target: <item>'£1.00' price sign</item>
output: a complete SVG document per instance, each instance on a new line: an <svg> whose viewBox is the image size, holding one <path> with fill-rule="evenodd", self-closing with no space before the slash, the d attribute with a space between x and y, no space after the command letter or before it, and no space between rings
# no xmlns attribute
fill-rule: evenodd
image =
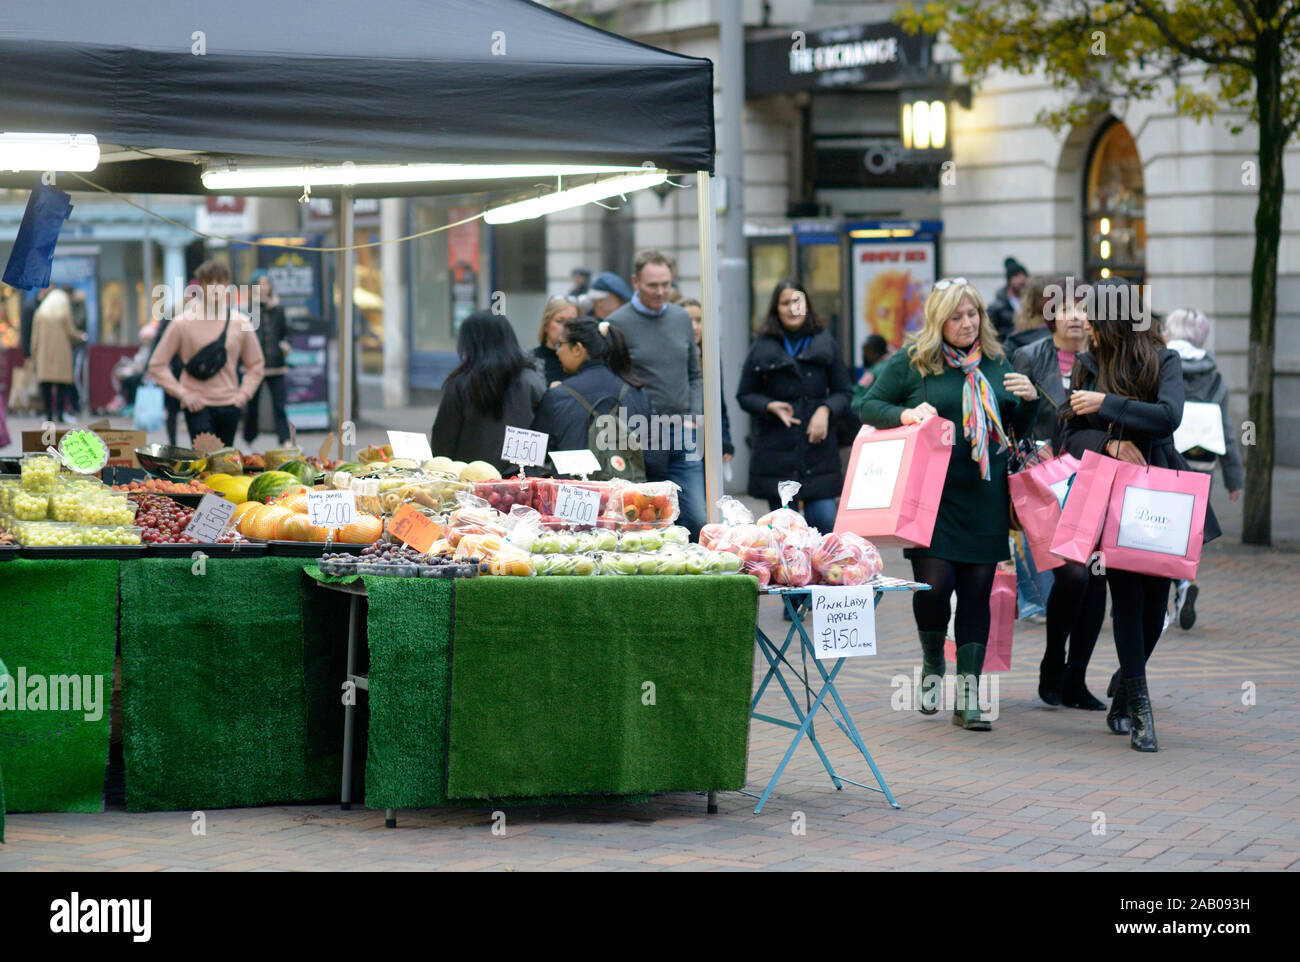
<svg viewBox="0 0 1300 962"><path fill-rule="evenodd" d="M561 485L558 490L555 507L556 517L575 524L586 525L595 524L600 508L601 494L599 490L570 485Z"/></svg>
<svg viewBox="0 0 1300 962"><path fill-rule="evenodd" d="M325 491L308 491L307 496L308 520L314 526L325 528L337 528L351 524L355 521L356 511L355 493L351 490L329 490Z"/></svg>

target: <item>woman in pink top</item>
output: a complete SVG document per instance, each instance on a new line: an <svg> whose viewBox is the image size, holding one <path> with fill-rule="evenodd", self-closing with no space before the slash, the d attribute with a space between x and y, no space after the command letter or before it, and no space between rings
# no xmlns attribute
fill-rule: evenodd
<svg viewBox="0 0 1300 962"><path fill-rule="evenodd" d="M195 276L203 291L203 298L187 298L182 313L167 326L149 364L149 375L169 394L177 398L183 408L191 444L200 433L212 433L228 446L233 444L242 410L259 387L263 377L264 359L253 322L245 315L230 307L234 293L229 290L230 272L224 265L209 260L199 267ZM225 330L226 363L209 378L201 379L183 368L178 381L168 363L177 355L185 366L206 346L219 340ZM237 368L242 360L244 371L242 383Z"/></svg>

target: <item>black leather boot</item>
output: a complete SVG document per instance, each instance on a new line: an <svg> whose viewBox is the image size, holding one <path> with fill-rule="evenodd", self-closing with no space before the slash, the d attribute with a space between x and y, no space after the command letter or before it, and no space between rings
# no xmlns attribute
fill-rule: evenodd
<svg viewBox="0 0 1300 962"><path fill-rule="evenodd" d="M1124 680L1117 670L1110 680L1107 690L1107 695L1112 698L1112 703L1106 717L1106 725L1112 733L1122 735L1131 731L1131 722L1128 710L1127 698Z"/></svg>
<svg viewBox="0 0 1300 962"><path fill-rule="evenodd" d="M1062 704L1067 707L1088 710L1104 710L1107 706L1095 697L1087 690L1085 682L1085 672L1077 669L1067 664L1064 674L1064 681L1062 691Z"/></svg>
<svg viewBox="0 0 1300 962"><path fill-rule="evenodd" d="M1038 688L1039 697L1045 703L1051 706L1060 706L1063 701L1063 697L1065 666L1062 660L1053 657L1047 652L1040 664L1040 674Z"/></svg>
<svg viewBox="0 0 1300 962"><path fill-rule="evenodd" d="M1158 751L1152 711L1145 676L1138 678L1124 678L1124 685L1127 695L1129 711L1131 719L1131 746L1134 750L1142 752L1154 752Z"/></svg>
<svg viewBox="0 0 1300 962"><path fill-rule="evenodd" d="M985 719L979 704L978 685L987 646L969 644L957 648L955 699L952 723L971 731L991 731L991 722Z"/></svg>

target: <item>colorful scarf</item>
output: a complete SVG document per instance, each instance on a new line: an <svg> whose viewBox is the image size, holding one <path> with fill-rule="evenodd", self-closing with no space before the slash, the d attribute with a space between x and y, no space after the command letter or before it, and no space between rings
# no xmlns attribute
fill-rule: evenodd
<svg viewBox="0 0 1300 962"><path fill-rule="evenodd" d="M1001 444L1006 447L1009 443L1000 420L997 402L991 385L979 368L982 357L982 345L977 341L968 352L962 353L946 343L942 343L942 352L947 363L966 374L962 395L962 409L964 436L971 442L971 458L979 463L982 480L990 480L990 464L988 448L990 423L992 425Z"/></svg>

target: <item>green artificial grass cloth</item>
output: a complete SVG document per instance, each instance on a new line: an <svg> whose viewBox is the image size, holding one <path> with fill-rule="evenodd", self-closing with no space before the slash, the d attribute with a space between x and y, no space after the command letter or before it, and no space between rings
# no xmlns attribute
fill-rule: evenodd
<svg viewBox="0 0 1300 962"><path fill-rule="evenodd" d="M369 648L368 693L369 715L369 726L365 762L365 806L374 809L439 806L447 803L446 785L447 703L452 595L452 579L421 579L362 576L368 595L366 628Z"/></svg>
<svg viewBox="0 0 1300 962"><path fill-rule="evenodd" d="M304 638L302 576L307 559L208 557L200 574L190 559L141 559L122 565L121 647L123 686L123 740L128 811L173 810L260 805L338 797L340 769L326 742L328 731L310 731L309 718L325 697L337 698L338 686L308 690L306 674L320 675L318 638Z"/></svg>
<svg viewBox="0 0 1300 962"><path fill-rule="evenodd" d="M118 561L108 560L11 560L0 568L5 604L0 607L0 632L8 671L15 677L10 685L14 708L7 695L0 713L0 762L7 776L7 805L9 812L101 811L109 746L118 596ZM69 707L78 699L99 699L95 709ZM34 695L42 691L44 710L34 710ZM78 685L60 679L80 676ZM25 680L25 693L18 691L19 680Z"/></svg>
<svg viewBox="0 0 1300 962"><path fill-rule="evenodd" d="M757 591L755 579L711 576L679 577L621 577L476 578L456 583L447 795L453 800L588 795L626 795L675 790L737 789L745 780Z"/></svg>

